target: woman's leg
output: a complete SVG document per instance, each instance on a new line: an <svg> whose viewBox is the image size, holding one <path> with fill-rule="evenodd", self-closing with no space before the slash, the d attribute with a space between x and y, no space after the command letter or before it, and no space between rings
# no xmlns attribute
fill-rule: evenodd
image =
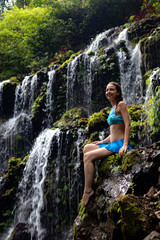
<svg viewBox="0 0 160 240"><path fill-rule="evenodd" d="M99 146L95 144L91 143L89 144L87 144L84 146L83 153L84 154L90 151L94 150L99 149Z"/></svg>
<svg viewBox="0 0 160 240"><path fill-rule="evenodd" d="M87 152L84 151L84 168L85 184L83 198L83 206L86 206L90 197L92 196L94 192L93 193L92 187L94 176L94 161L95 161L110 155L114 153L110 151L109 151L105 148L100 148L96 145L98 148L91 150ZM91 145L90 147L92 148Z"/></svg>

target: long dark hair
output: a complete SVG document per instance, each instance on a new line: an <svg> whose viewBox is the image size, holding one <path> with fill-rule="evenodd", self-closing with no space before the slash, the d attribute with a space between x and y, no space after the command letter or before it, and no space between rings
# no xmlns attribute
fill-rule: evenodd
<svg viewBox="0 0 160 240"><path fill-rule="evenodd" d="M116 105L121 101L123 101L122 90L120 84L116 82L110 82L108 83L113 84L116 88L116 89L119 94L116 98Z"/></svg>

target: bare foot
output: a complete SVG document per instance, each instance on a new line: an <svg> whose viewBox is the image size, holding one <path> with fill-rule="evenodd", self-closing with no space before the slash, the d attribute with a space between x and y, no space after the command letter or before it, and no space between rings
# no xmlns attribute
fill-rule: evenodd
<svg viewBox="0 0 160 240"><path fill-rule="evenodd" d="M94 192L92 189L90 192L86 192L86 190L83 195L83 204L82 204L84 208L86 205L87 205L90 198L94 193Z"/></svg>

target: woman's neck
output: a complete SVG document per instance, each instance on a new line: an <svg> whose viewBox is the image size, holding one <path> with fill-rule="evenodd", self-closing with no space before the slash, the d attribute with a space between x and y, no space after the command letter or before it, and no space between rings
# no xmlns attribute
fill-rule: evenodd
<svg viewBox="0 0 160 240"><path fill-rule="evenodd" d="M113 107L117 105L116 101L112 102L111 103L112 108Z"/></svg>

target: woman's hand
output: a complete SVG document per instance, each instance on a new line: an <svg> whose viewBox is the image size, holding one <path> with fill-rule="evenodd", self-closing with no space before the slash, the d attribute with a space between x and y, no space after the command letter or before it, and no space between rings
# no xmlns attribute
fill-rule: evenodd
<svg viewBox="0 0 160 240"><path fill-rule="evenodd" d="M125 151L126 154L128 147L129 146L122 146L124 147L120 148L119 152L119 156L120 158Z"/></svg>

